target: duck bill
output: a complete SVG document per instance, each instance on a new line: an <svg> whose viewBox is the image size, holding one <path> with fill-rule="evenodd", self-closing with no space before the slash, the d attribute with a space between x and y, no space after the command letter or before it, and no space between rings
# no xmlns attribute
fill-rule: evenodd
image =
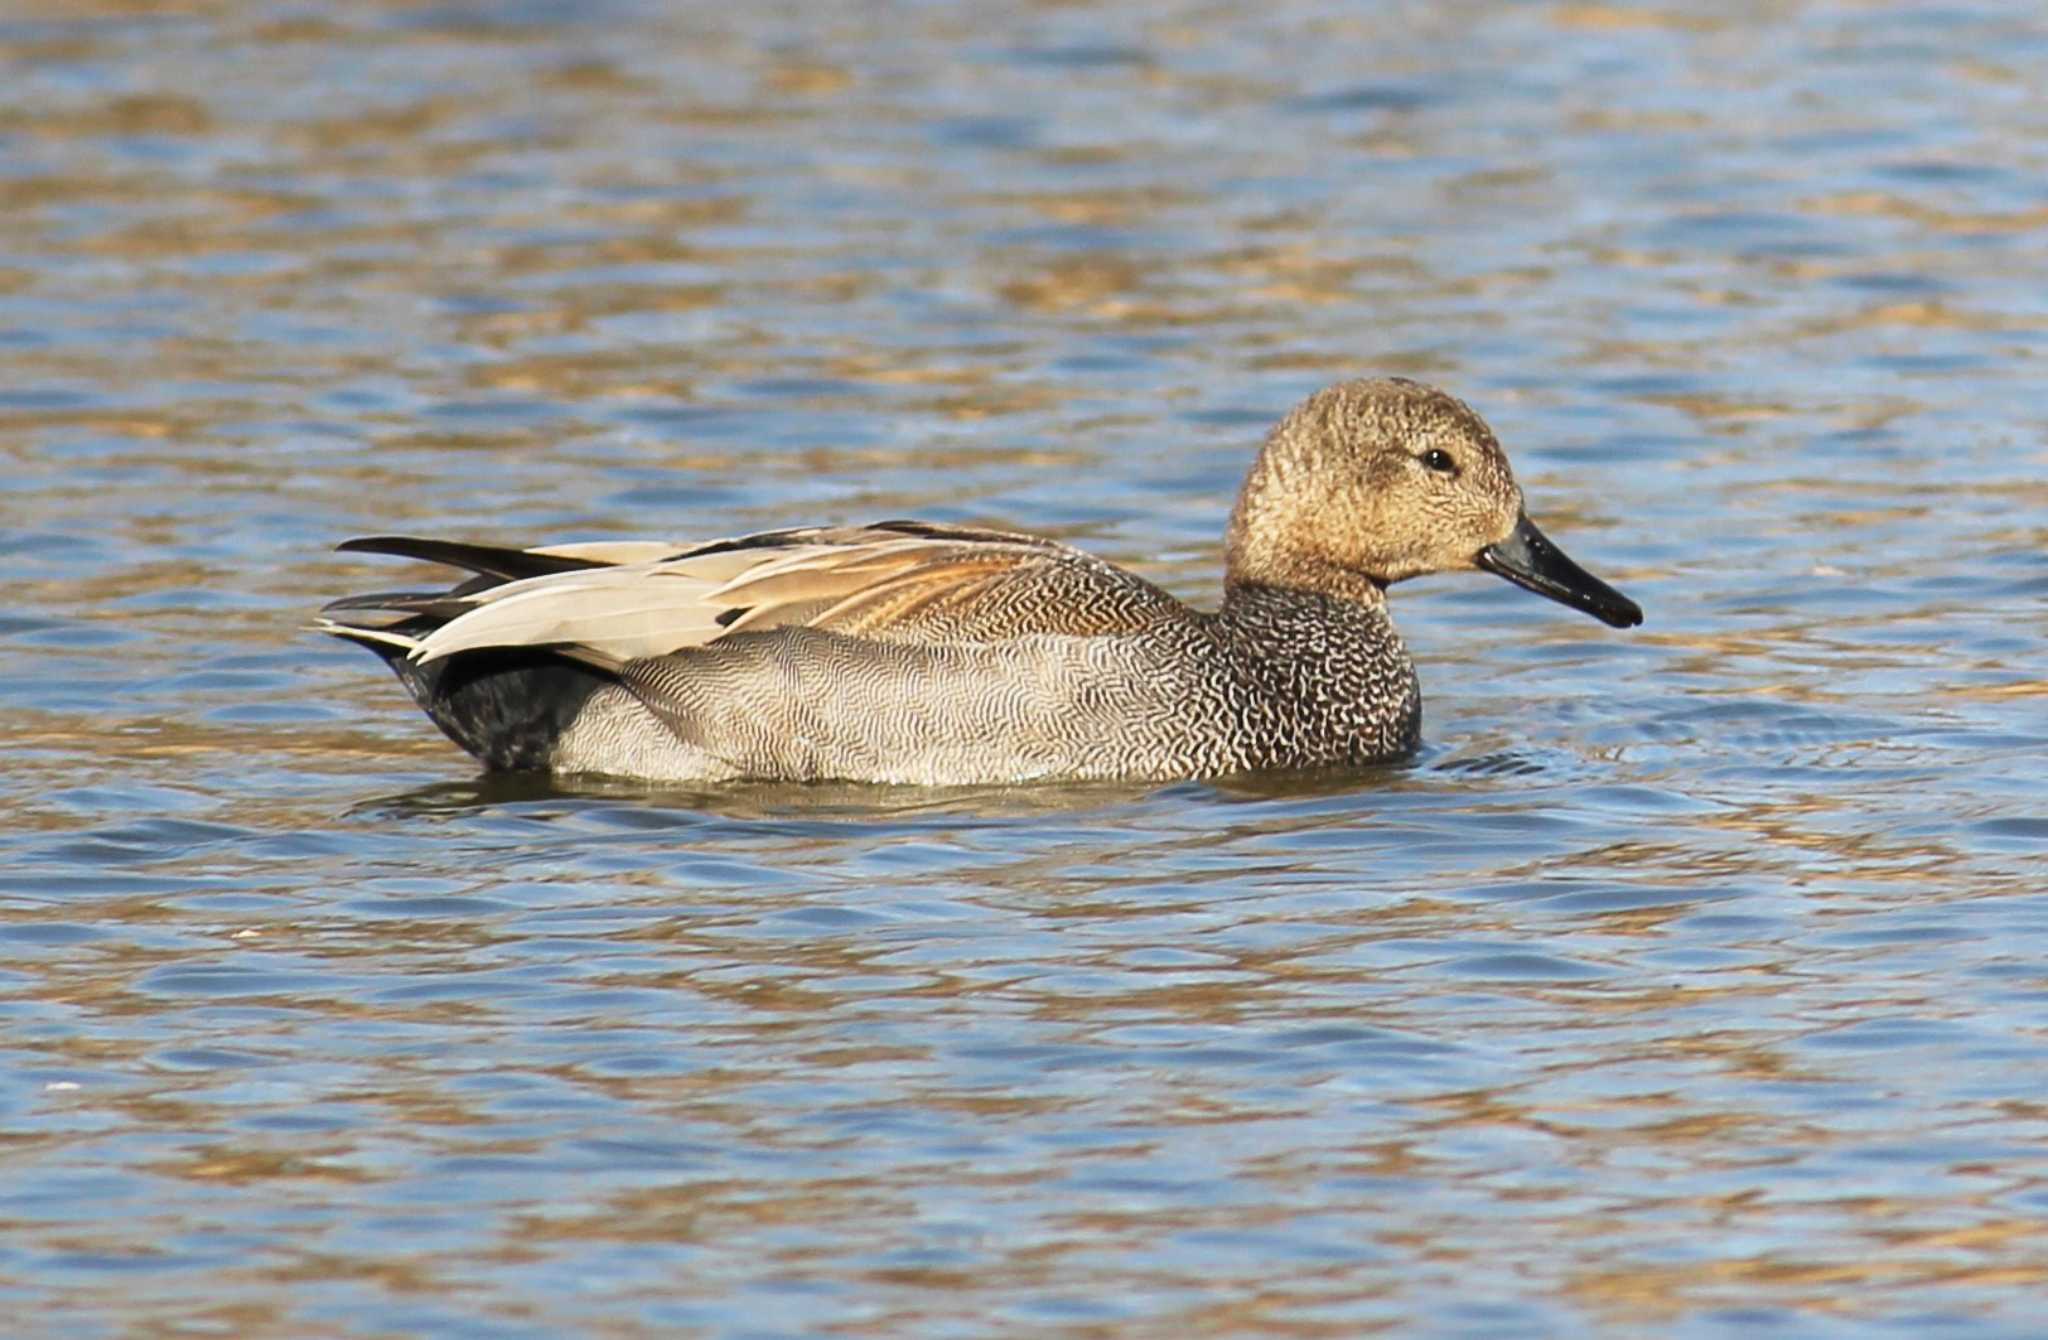
<svg viewBox="0 0 2048 1340"><path fill-rule="evenodd" d="M1507 539L1481 548L1475 559L1476 565L1521 587L1589 614L1616 628L1634 627L1643 621L1640 606L1578 566L1558 548L1523 513Z"/></svg>

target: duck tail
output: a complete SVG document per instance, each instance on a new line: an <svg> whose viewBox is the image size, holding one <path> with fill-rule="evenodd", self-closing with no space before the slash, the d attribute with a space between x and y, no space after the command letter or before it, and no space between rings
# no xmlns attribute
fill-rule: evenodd
<svg viewBox="0 0 2048 1340"><path fill-rule="evenodd" d="M422 709L449 738L492 770L547 769L558 741L593 693L614 679L598 667L572 660L543 648L495 648L465 652L424 664L413 657L423 638L463 608L446 593L399 592L348 597L325 606L309 628L367 648L385 662Z"/></svg>

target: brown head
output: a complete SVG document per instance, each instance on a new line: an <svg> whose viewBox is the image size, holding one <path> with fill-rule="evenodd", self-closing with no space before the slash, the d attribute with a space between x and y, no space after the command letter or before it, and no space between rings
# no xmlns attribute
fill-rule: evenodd
<svg viewBox="0 0 2048 1340"><path fill-rule="evenodd" d="M1637 605L1580 569L1551 544L1524 515L1522 495L1499 443L1480 417L1454 397L1413 381L1395 379L1347 381L1325 388L1292 410L1270 433L1239 495L1226 539L1229 584L1304 589L1344 598L1374 600L1390 583L1430 572L1481 568L1622 628L1642 622Z"/></svg>

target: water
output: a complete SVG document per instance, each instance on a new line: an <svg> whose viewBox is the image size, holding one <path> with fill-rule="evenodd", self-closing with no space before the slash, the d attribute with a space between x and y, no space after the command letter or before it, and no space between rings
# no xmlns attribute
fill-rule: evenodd
<svg viewBox="0 0 2048 1340"><path fill-rule="evenodd" d="M0 687L9 739L0 785L0 1292L17 1331L69 1336L1045 1335L2014 1337L2038 1334L2048 1273L2047 391L2048 33L2027 5L1388 5L1225 4L1199 6L17 5L0 19ZM1033 525L1211 597L1223 514L1260 431L1308 389L1366 369L1427 377L1472 400L1509 444L1541 525L1649 613L1624 635L1477 575L1401 587L1395 609L1423 667L1429 747L1415 762L1350 779L959 792L753 787L698 794L480 779L363 653L297 631L321 600L394 580L331 543L390 530L512 540L691 534L904 514Z"/></svg>

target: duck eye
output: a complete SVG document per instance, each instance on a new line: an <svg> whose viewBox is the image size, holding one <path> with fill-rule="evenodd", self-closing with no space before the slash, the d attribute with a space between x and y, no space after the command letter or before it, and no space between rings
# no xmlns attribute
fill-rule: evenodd
<svg viewBox="0 0 2048 1340"><path fill-rule="evenodd" d="M1418 459L1430 470L1449 475L1455 475L1457 471L1456 464L1448 453L1441 449L1430 449L1420 455Z"/></svg>

